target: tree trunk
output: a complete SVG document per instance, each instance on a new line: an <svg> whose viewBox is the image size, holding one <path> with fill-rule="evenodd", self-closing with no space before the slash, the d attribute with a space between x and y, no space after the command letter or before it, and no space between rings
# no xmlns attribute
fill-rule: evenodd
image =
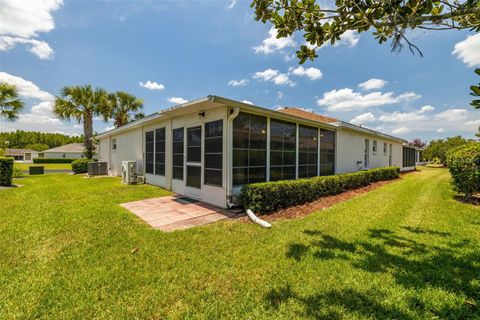
<svg viewBox="0 0 480 320"><path fill-rule="evenodd" d="M86 111L84 115L83 123L84 127L84 143L85 149L84 154L87 159L92 159L94 154L93 135L93 120L92 113L88 111Z"/></svg>

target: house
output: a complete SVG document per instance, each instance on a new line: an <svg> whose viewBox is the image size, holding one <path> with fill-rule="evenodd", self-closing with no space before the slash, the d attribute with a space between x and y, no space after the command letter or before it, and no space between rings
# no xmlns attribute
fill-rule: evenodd
<svg viewBox="0 0 480 320"><path fill-rule="evenodd" d="M33 163L33 158L35 158L39 157L38 151L33 150L29 149L18 149L9 148L5 149L5 156L8 157L13 157L15 161L15 162L32 163Z"/></svg>
<svg viewBox="0 0 480 320"><path fill-rule="evenodd" d="M83 153L85 148L83 143L71 143L65 145L42 151L40 155L44 158L51 159L57 159L61 158L72 159L79 159L84 157Z"/></svg>
<svg viewBox="0 0 480 320"><path fill-rule="evenodd" d="M122 175L122 160L136 160L138 174L144 176L146 183L163 187L174 192L204 201L225 208L236 201L242 186L248 183L328 175L386 166L398 166L405 170L415 169L415 149L404 146L406 140L331 118L322 116L296 108L288 108L276 111L216 96L209 96L166 109L99 135L99 160L108 163L110 174Z"/></svg>

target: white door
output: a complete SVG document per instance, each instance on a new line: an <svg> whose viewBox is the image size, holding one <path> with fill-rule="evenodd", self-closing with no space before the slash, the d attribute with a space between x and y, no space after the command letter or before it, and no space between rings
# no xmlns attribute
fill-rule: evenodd
<svg viewBox="0 0 480 320"><path fill-rule="evenodd" d="M186 195L199 199L202 199L202 183L203 179L202 152L202 126L186 127L186 146L185 169L185 180L186 186L185 191Z"/></svg>
<svg viewBox="0 0 480 320"><path fill-rule="evenodd" d="M365 143L364 158L364 168L369 168L369 139L365 139Z"/></svg>

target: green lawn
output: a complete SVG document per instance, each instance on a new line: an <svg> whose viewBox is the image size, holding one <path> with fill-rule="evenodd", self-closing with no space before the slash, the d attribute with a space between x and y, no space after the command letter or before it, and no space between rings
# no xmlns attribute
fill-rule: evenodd
<svg viewBox="0 0 480 320"><path fill-rule="evenodd" d="M46 170L71 170L71 164L69 163L45 163L40 164L24 163L15 163L14 166L19 168L23 170L28 170L30 166L44 166L45 171Z"/></svg>
<svg viewBox="0 0 480 320"><path fill-rule="evenodd" d="M480 318L480 209L455 201L446 169L424 169L421 173L407 174L403 179L302 219L279 221L269 230L250 223L231 221L170 233L153 230L117 204L124 202L168 194L155 186L123 186L117 177L92 179L64 174L27 177L17 181L23 187L0 191L0 312L2 319L22 318L41 319L134 319L196 318L275 319L309 318L346 319L465 319Z"/></svg>

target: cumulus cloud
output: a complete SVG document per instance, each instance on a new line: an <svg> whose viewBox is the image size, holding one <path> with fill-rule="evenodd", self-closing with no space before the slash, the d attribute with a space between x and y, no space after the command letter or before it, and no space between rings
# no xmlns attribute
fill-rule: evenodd
<svg viewBox="0 0 480 320"><path fill-rule="evenodd" d="M356 92L349 88L343 88L345 89L334 90L324 93L322 98L317 100L317 105L327 108L328 111L346 111L366 109L372 107L387 105L392 104L414 100L419 98L421 96L412 92L407 92L396 96L393 92L388 92L384 93L380 92L372 92L362 96L362 93Z"/></svg>
<svg viewBox="0 0 480 320"><path fill-rule="evenodd" d="M40 100L47 100L49 101L54 100L54 96L48 92L42 90L36 85L32 82L17 76L15 76L5 72L0 72L0 82L4 82L15 85L17 88L19 95L25 98L35 99Z"/></svg>
<svg viewBox="0 0 480 320"><path fill-rule="evenodd" d="M236 5L237 1L238 0L231 0L230 4L227 6L227 9L231 9Z"/></svg>
<svg viewBox="0 0 480 320"><path fill-rule="evenodd" d="M403 126L396 128L391 131L392 134L405 134L411 132L411 129Z"/></svg>
<svg viewBox="0 0 480 320"><path fill-rule="evenodd" d="M357 125L361 125L366 123L375 121L376 119L376 118L373 113L369 112L367 113L361 114L352 119L351 120L350 122Z"/></svg>
<svg viewBox="0 0 480 320"><path fill-rule="evenodd" d="M277 38L277 30L272 26L268 33L268 37L262 41L262 44L253 48L255 53L270 54L274 52L279 51L288 47L294 47L296 44L292 37Z"/></svg>
<svg viewBox="0 0 480 320"><path fill-rule="evenodd" d="M354 47L358 44L360 36L359 35L357 31L352 30L348 30L342 34L340 38L340 41L335 43L335 46L341 45L345 45L349 47Z"/></svg>
<svg viewBox="0 0 480 320"><path fill-rule="evenodd" d="M240 102L247 104L253 105L253 102L252 102L248 100L243 100Z"/></svg>
<svg viewBox="0 0 480 320"><path fill-rule="evenodd" d="M29 51L36 55L42 59L53 59L54 50L44 41L34 39L41 33L49 32L53 30L55 26L52 13L63 5L63 0L45 0L29 1L7 0L2 0L2 4L0 7L0 15L2 21L0 24L0 51L8 51L14 48L18 44L29 46Z"/></svg>
<svg viewBox="0 0 480 320"><path fill-rule="evenodd" d="M480 66L480 34L476 34L467 37L466 39L456 44L452 53L452 54L456 55L458 59L463 60L461 61L469 66L469 67Z"/></svg>
<svg viewBox="0 0 480 320"><path fill-rule="evenodd" d="M358 85L361 89L365 90L369 90L380 89L386 85L387 83L387 81L381 79L373 78L361 83Z"/></svg>
<svg viewBox="0 0 480 320"><path fill-rule="evenodd" d="M180 97L171 97L167 99L170 102L176 104L182 104L187 102L189 101L185 99Z"/></svg>
<svg viewBox="0 0 480 320"><path fill-rule="evenodd" d="M314 67L304 68L303 66L299 66L296 68L291 68L290 70L291 74L298 76L304 76L310 79L311 80L316 80L320 79L324 76L323 75L320 69Z"/></svg>
<svg viewBox="0 0 480 320"><path fill-rule="evenodd" d="M228 83L229 86L234 86L232 87L240 86L244 86L248 84L249 80L247 79L242 79L240 80L230 80Z"/></svg>
<svg viewBox="0 0 480 320"><path fill-rule="evenodd" d="M150 90L164 90L165 88L166 87L162 84L160 84L158 83L153 81L147 80L147 82L139 82L139 84L140 86Z"/></svg>
<svg viewBox="0 0 480 320"><path fill-rule="evenodd" d="M291 81L286 73L281 73L277 70L275 70L270 68L260 72L256 72L253 77L255 79L259 79L265 81L269 81L274 83L277 85L284 85L295 86L295 82Z"/></svg>

